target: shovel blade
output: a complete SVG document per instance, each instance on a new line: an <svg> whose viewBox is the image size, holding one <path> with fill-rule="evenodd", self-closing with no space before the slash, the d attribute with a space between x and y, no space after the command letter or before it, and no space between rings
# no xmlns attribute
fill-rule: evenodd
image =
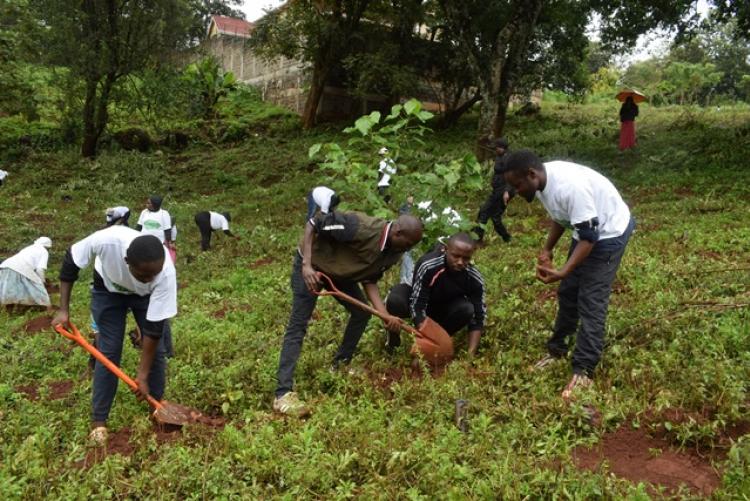
<svg viewBox="0 0 750 501"><path fill-rule="evenodd" d="M430 365L434 367L441 367L446 365L452 360L454 352L452 339L448 333L437 323L428 317L420 327L420 336L415 336L415 343L412 348L411 352L413 356L418 356L420 353Z"/></svg>
<svg viewBox="0 0 750 501"><path fill-rule="evenodd" d="M196 409L179 404L167 401L161 401L161 407L155 410L153 414L154 419L160 424L165 425L182 426L195 423L220 427L225 424L225 420L221 418L215 418L205 415Z"/></svg>

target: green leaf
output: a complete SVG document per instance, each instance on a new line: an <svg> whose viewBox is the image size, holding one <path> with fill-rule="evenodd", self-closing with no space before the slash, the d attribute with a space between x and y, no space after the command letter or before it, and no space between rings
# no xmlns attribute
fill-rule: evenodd
<svg viewBox="0 0 750 501"><path fill-rule="evenodd" d="M429 120L434 117L434 114L428 111L423 111L418 112L417 116L422 122Z"/></svg>
<svg viewBox="0 0 750 501"><path fill-rule="evenodd" d="M373 111L369 116L369 118L371 122L371 126L376 124L380 121L381 117L381 113L378 111Z"/></svg>
<svg viewBox="0 0 750 501"><path fill-rule="evenodd" d="M356 120L355 124L355 128L364 136L368 134L372 127L372 123L368 116L363 116Z"/></svg>
<svg viewBox="0 0 750 501"><path fill-rule="evenodd" d="M391 111L386 120L388 120L396 118L400 115L403 108L403 106L399 104L397 104L392 106Z"/></svg>
<svg viewBox="0 0 750 501"><path fill-rule="evenodd" d="M322 146L322 144L320 143L316 143L309 148L308 153L308 158L310 158L311 159L315 157L320 150Z"/></svg>
<svg viewBox="0 0 750 501"><path fill-rule="evenodd" d="M404 104L404 109L408 115L414 115L418 114L421 110L421 103L415 99L411 99Z"/></svg>

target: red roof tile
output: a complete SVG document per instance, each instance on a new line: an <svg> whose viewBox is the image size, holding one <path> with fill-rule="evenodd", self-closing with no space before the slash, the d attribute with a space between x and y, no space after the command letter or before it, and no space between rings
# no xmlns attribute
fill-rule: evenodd
<svg viewBox="0 0 750 501"><path fill-rule="evenodd" d="M245 20L218 15L213 15L212 19L216 26L219 33L224 34L248 37L254 27L254 24Z"/></svg>

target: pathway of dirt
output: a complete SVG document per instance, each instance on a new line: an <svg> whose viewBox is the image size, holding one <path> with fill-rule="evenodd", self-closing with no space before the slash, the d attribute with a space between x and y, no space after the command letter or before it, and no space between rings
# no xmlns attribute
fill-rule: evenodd
<svg viewBox="0 0 750 501"><path fill-rule="evenodd" d="M671 447L669 443L663 440L649 436L643 429L632 429L628 427L622 427L613 432L605 434L597 445L590 449L579 447L573 453L574 462L579 468L595 471L605 468L619 477L635 482L644 482L664 487L670 493L676 492L683 484L696 494L708 496L720 485L720 476L707 460L691 452L680 452Z"/></svg>
<svg viewBox="0 0 750 501"><path fill-rule="evenodd" d="M256 269L273 263L274 261L271 257L267 257L267 258L258 259L249 265L250 270L251 269Z"/></svg>

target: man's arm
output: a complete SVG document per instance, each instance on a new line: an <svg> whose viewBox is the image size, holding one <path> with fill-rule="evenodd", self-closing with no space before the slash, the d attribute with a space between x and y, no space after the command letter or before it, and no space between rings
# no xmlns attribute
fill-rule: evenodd
<svg viewBox="0 0 750 501"><path fill-rule="evenodd" d="M306 285L311 292L318 290L320 283L318 279L317 274L312 265L312 246L315 236L315 229L312 223L308 221L305 226L305 230L302 247L302 275Z"/></svg>
<svg viewBox="0 0 750 501"><path fill-rule="evenodd" d="M479 345L482 333L478 328L477 330L473 330L469 331L468 336L468 352L469 356L473 357L475 355Z"/></svg>
<svg viewBox="0 0 750 501"><path fill-rule="evenodd" d="M552 220L546 241L543 248L538 257L538 264L543 265L551 265L553 256L553 250L559 240L565 231L564 227Z"/></svg>
<svg viewBox="0 0 750 501"><path fill-rule="evenodd" d="M69 308L73 285L78 278L80 269L75 263L72 257L71 249L68 249L64 257L60 273L60 305L52 321L53 326L61 324L66 328L70 328L69 317Z"/></svg>
<svg viewBox="0 0 750 501"><path fill-rule="evenodd" d="M472 279L473 286L470 290L469 298L474 309L474 313L468 325L468 352L470 356L474 356L478 348L482 333L486 314L485 291L483 279L479 271L474 268L469 268L469 274Z"/></svg>
<svg viewBox="0 0 750 501"><path fill-rule="evenodd" d="M157 322L147 322L147 324L142 330L142 347L140 359L136 377L137 389L133 390L140 400L144 400L150 392L148 381L148 377L151 369L164 327L164 320Z"/></svg>
<svg viewBox="0 0 750 501"><path fill-rule="evenodd" d="M400 329L401 323L401 319L389 314L379 294L379 288L376 282L369 282L363 284L366 295L374 308L383 315L383 322L389 331L396 331Z"/></svg>
<svg viewBox="0 0 750 501"><path fill-rule="evenodd" d="M595 244L599 237L598 228L598 218L595 217L589 220L581 222L574 225L578 231L578 241L573 251L564 266L559 270L555 270L551 262L547 263L540 262L537 268L537 277L542 281L546 283L551 283L565 278L582 263L591 252Z"/></svg>

